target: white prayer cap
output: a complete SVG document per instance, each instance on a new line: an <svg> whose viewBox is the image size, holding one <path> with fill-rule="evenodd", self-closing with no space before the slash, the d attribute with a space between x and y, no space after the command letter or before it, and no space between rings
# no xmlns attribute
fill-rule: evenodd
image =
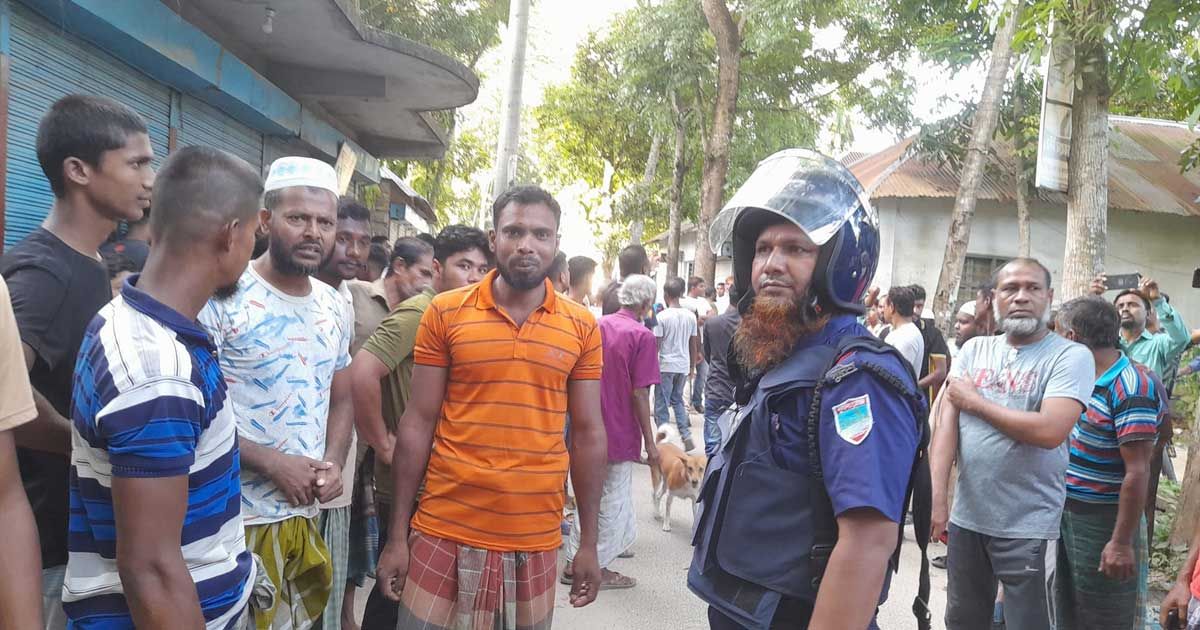
<svg viewBox="0 0 1200 630"><path fill-rule="evenodd" d="M976 317L976 304L975 300L969 300L964 302L958 311L959 314L963 314L972 317Z"/></svg>
<svg viewBox="0 0 1200 630"><path fill-rule="evenodd" d="M264 187L266 192L296 186L304 186L320 188L331 191L335 196L339 196L337 178L334 168L328 164L319 160L306 157L290 156L277 159L271 165Z"/></svg>

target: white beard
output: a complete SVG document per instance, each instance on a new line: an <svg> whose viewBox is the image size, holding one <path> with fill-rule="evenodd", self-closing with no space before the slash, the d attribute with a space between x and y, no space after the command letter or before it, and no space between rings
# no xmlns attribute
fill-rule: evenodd
<svg viewBox="0 0 1200 630"><path fill-rule="evenodd" d="M1036 333L1048 325L1050 316L1048 310L1038 318L1027 317L1005 318L1001 318L999 324L1001 330L1006 333L1014 335L1018 337L1027 337Z"/></svg>

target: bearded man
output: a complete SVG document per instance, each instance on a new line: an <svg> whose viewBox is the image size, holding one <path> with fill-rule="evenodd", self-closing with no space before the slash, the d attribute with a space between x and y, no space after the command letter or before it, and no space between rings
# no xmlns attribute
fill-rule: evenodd
<svg viewBox="0 0 1200 630"><path fill-rule="evenodd" d="M735 397L741 407L709 467L700 498L695 553L689 573L689 588L709 605L708 618L712 629L769 628L875 628L875 610L887 591L887 572L904 517L906 497L922 434L925 407L912 369L894 349L878 341L855 319L878 260L878 220L859 183L841 164L815 153L790 149L765 159L717 219L709 239L715 250L732 236L736 286L750 288L737 305L743 316L733 341Z"/></svg>
<svg viewBox="0 0 1200 630"><path fill-rule="evenodd" d="M1004 619L1009 628L1053 629L1053 568L1067 488L1064 480L1069 458L1067 439L1091 397L1096 378L1094 360L1086 347L1050 333L1047 327L1053 295L1050 272L1035 259L1018 258L998 270L994 277L994 301L1003 335L978 335L959 349L940 406L931 452L933 491L932 534L938 538L950 528L947 555L948 585L946 627L952 630L986 628L991 622L998 581L1004 588ZM956 460L959 469L952 515L949 511L947 497L950 468Z"/></svg>

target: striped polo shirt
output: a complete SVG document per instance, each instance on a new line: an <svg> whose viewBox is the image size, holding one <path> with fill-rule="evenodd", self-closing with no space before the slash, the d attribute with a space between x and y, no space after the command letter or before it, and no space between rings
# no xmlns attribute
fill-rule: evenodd
<svg viewBox="0 0 1200 630"><path fill-rule="evenodd" d="M1151 376L1122 355L1097 381L1086 409L1081 415L1070 435L1070 457L1066 477L1068 499L1095 504L1117 504L1125 470L1119 447L1140 440L1156 440L1159 411L1159 392Z"/></svg>
<svg viewBox="0 0 1200 630"><path fill-rule="evenodd" d="M201 326L136 289L137 276L90 322L75 368L70 486L69 558L63 592L64 610L76 628L134 628L115 560L117 545L112 487L113 477L142 478L188 477L187 509L180 535L182 556L195 583L208 629L230 628L245 609L255 569L246 547L240 509L239 455L235 422L213 344Z"/></svg>
<svg viewBox="0 0 1200 630"><path fill-rule="evenodd" d="M549 280L545 282L546 299L519 328L495 303L492 286L498 274L494 269L480 283L437 295L421 319L415 343L414 364L448 368L446 392L435 434L423 493L411 526L419 531L475 547L501 551L542 551L556 549L561 545L560 525L569 457L563 438L569 380L599 380L603 358L599 329L588 309L556 295Z"/></svg>

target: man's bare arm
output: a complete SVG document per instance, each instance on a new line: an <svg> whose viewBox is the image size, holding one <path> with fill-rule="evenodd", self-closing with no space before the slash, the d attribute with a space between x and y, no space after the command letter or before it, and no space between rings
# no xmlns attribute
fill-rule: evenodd
<svg viewBox="0 0 1200 630"><path fill-rule="evenodd" d="M944 355L935 354L931 356L933 364L933 368L926 377L919 380L918 387L923 390L928 388L940 386L946 380L948 373L948 362Z"/></svg>
<svg viewBox="0 0 1200 630"><path fill-rule="evenodd" d="M188 476L181 475L167 478L135 478L113 477L112 490L117 542L116 557L118 570L134 624L139 628L158 629L177 628L201 630L206 627L196 587L182 556L180 539L187 508Z"/></svg>
<svg viewBox="0 0 1200 630"><path fill-rule="evenodd" d="M946 393L944 389L933 402L932 415L934 420L930 450L930 469L932 486L933 520L931 527L931 536L936 539L941 537L948 524L950 472L957 456L959 437L959 411L952 405L945 401Z"/></svg>
<svg viewBox="0 0 1200 630"><path fill-rule="evenodd" d="M964 410L983 419L1005 435L1017 441L1047 449L1057 448L1067 439L1072 428L1078 420L1084 408L1081 402L1068 398L1049 398L1044 400L1039 411L1023 411L1015 410L981 399L981 404Z"/></svg>
<svg viewBox="0 0 1200 630"><path fill-rule="evenodd" d="M360 350L355 356L350 368L353 388L355 426L361 439L366 440L379 456L385 461L391 461L395 444L395 437L388 429L382 413L382 394L381 379L385 378L390 371L387 366L369 351Z"/></svg>
<svg viewBox="0 0 1200 630"><path fill-rule="evenodd" d="M409 525L417 498L417 493L428 466L435 429L440 416L448 378L448 368L414 365L412 379L413 386L410 399L403 415L398 422L395 451L392 462L394 495L392 518L389 528L389 544L407 544Z"/></svg>
<svg viewBox="0 0 1200 630"><path fill-rule="evenodd" d="M69 455L71 450L71 421L56 411L52 404L34 387L33 395L38 416L32 421L24 424L13 431L17 446L39 451ZM36 360L36 353L29 345L21 343L27 371L32 369Z"/></svg>
<svg viewBox="0 0 1200 630"><path fill-rule="evenodd" d="M21 479L16 462L16 452L12 431L0 431L0 514L4 515L4 536L0 537L0 555L4 560L5 568L0 573L0 628L42 628L41 562L37 527Z"/></svg>
<svg viewBox="0 0 1200 630"><path fill-rule="evenodd" d="M599 508L607 461L607 439L600 408L600 380L569 380L568 384L569 408L572 424L572 437L570 451L570 469L572 485L575 491L580 531L580 547L573 564L574 578L569 600L575 608L585 606L595 599L600 581L600 568L597 562L598 526Z"/></svg>
<svg viewBox="0 0 1200 630"><path fill-rule="evenodd" d="M838 540L834 547L820 585L809 626L812 630L863 629L868 627L877 607L889 559L896 547L899 525L872 508L856 508L845 512L836 519L838 524Z"/></svg>
<svg viewBox="0 0 1200 630"><path fill-rule="evenodd" d="M341 474L346 462L354 428L354 410L351 374L347 367L334 373L331 383L326 435L326 447L323 457L324 462L334 465L317 471L317 484L316 493L321 502L331 501L350 489L341 487Z"/></svg>

